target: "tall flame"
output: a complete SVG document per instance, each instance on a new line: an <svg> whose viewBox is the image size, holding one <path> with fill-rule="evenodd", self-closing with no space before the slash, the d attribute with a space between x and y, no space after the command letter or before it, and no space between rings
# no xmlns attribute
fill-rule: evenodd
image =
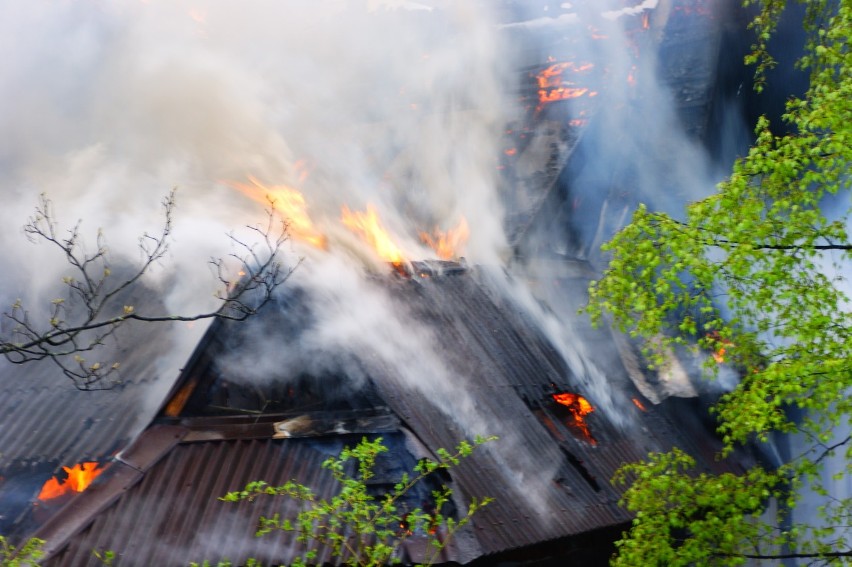
<svg viewBox="0 0 852 567"><path fill-rule="evenodd" d="M450 260L459 256L459 251L469 237L469 227L466 220L463 216L456 227L443 232L436 228L431 234L424 232L420 232L421 241L433 249L441 260Z"/></svg>
<svg viewBox="0 0 852 567"><path fill-rule="evenodd" d="M560 393L552 394L552 398L558 403L568 408L573 418L573 426L577 428L592 445L598 444L592 436L588 425L585 420L585 416L593 412L594 408L588 400L577 394L564 392Z"/></svg>
<svg viewBox="0 0 852 567"><path fill-rule="evenodd" d="M43 501L56 498L72 492L82 492L104 471L99 466L97 462L84 462L76 464L72 467L62 467L67 474L67 478L60 482L57 477L51 477L43 486L37 498Z"/></svg>
<svg viewBox="0 0 852 567"><path fill-rule="evenodd" d="M397 266L401 265L405 259L402 252L392 239L381 223L375 208L368 204L366 212L354 211L343 205L341 220L345 226L354 232L371 245L380 258Z"/></svg>
<svg viewBox="0 0 852 567"><path fill-rule="evenodd" d="M263 203L270 203L288 222L288 229L291 236L297 239L308 243L318 248L325 249L327 245L326 237L315 228L307 212L307 205L303 195L295 189L284 185L265 186L253 176L249 175L250 184L235 182L228 182L229 185L256 201Z"/></svg>

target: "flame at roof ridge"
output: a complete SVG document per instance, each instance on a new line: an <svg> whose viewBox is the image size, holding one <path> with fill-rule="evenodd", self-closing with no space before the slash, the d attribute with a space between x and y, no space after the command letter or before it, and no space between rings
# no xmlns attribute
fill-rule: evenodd
<svg viewBox="0 0 852 567"><path fill-rule="evenodd" d="M345 204L342 208L341 220L343 224L367 242L381 259L390 262L395 265L400 265L405 261L405 257L382 224L374 207L368 204L366 212L352 211Z"/></svg>
<svg viewBox="0 0 852 567"><path fill-rule="evenodd" d="M266 186L253 176L248 175L251 184L236 182L227 182L227 184L255 201L269 204L287 220L290 235L299 240L321 249L327 249L327 238L315 228L307 212L307 205L303 195L297 190L285 185Z"/></svg>
<svg viewBox="0 0 852 567"><path fill-rule="evenodd" d="M460 256L460 248L467 242L470 232L467 220L462 216L455 228L451 228L444 232L437 228L432 231L432 233L420 232L420 240L434 250L440 259L445 260L451 260Z"/></svg>

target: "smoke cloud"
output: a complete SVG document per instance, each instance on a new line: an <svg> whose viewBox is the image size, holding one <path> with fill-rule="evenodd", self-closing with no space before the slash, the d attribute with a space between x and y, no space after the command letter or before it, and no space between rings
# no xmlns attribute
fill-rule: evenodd
<svg viewBox="0 0 852 567"><path fill-rule="evenodd" d="M658 81L656 49L667 13L656 2L498 3L479 2L313 1L144 0L120 2L51 1L4 4L0 9L0 50L5 54L0 79L0 130L0 185L6 204L0 212L4 248L3 301L26 294L36 302L55 293L63 260L22 242L21 226L42 191L50 196L61 219L71 223L81 218L87 235L103 229L114 255L137 261L136 238L161 224L157 203L174 185L180 189L170 258L157 266L148 283L161 287L169 312L188 313L212 308L216 283L204 262L230 253L228 231L263 221L263 208L232 187L252 176L267 186L287 185L303 193L311 222L329 239L326 251L292 240L285 251L292 262L305 257L293 280L311 291L314 321L297 346L271 361L305 368L323 362L312 353L338 349L375 353L381 364L392 365L403 380L444 404L473 433L512 435L497 424L483 421L462 382L451 376L425 328L403 318L396 306L363 276L380 262L373 252L340 224L342 206L362 212L371 205L406 257L417 260L436 257L419 239L418 231L447 230L466 218L471 234L461 254L472 264L508 268L514 250L504 222L508 210L500 190L504 124L530 113L530 101L518 103L518 68L546 63L548 55L596 65L589 79L597 97L587 97L589 127L573 174L560 189L567 193L559 221L570 221L571 240L547 221L525 235L527 247L595 259L595 247L613 231L635 203L625 192L669 210L713 188L701 147L683 133L669 89ZM584 378L602 410L621 415L593 355L573 343L575 315L557 305L544 309L521 282L501 286L529 310L560 348L573 371ZM184 334L172 357L164 359L175 375L200 331ZM649 32L640 32L642 15L661 20ZM260 379L265 366L253 367Z"/></svg>

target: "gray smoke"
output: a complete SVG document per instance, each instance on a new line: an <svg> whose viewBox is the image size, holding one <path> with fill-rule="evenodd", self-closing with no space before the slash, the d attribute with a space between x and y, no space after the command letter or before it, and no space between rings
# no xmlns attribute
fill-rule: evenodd
<svg viewBox="0 0 852 567"><path fill-rule="evenodd" d="M572 198L613 200L612 164L629 164L630 183L622 187L670 209L713 188L700 148L681 133L669 92L656 78L654 31L641 40L626 33L640 17L656 8L664 21L664 7L652 2L578 2L544 10L545 3L524 3L509 21L488 2L322 1L142 1L117 3L5 3L0 9L0 49L5 63L0 78L0 177L5 205L0 213L4 248L3 301L25 294L33 303L51 296L61 275L62 259L22 242L20 227L42 191L50 195L62 220L83 220L88 235L102 227L113 254L137 262L136 237L159 226L157 203L173 186L179 187L177 219L170 257L155 268L148 283L161 289L170 312L189 313L213 308L216 283L204 262L230 253L229 230L263 221L263 207L232 188L253 176L265 185L297 187L318 230L329 238L327 251L292 240L285 251L291 261L305 257L294 280L315 292L317 323L303 339L301 351L281 355L296 365L321 364L311 353L342 347L371 353L413 387L446 404L448 415L462 416L470 433L511 435L498 424L483 420L463 383L449 373L426 329L400 316L393 303L363 277L380 263L374 253L340 224L342 206L361 211L372 205L407 258L435 257L419 240L418 231L453 228L463 216L470 226L470 238L461 253L472 264L505 267L512 253L503 223L506 208L497 192L501 136L507 117L522 114L515 101L516 67L534 50L529 38L541 33L560 42L570 37L577 61L595 61L601 93L591 118L598 124L585 143L587 157L571 182ZM574 372L583 375L601 408L619 416L594 355L573 344L575 320L565 312L546 310L518 280L501 287L525 306L559 346ZM182 333L173 354L163 359L165 375L175 375L203 327ZM598 217L578 229L592 236L601 230ZM625 204L612 202L613 219L624 219Z"/></svg>

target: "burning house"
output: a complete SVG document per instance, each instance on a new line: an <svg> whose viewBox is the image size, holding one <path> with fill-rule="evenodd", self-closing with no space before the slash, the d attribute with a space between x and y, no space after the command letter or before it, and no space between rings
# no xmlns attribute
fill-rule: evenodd
<svg viewBox="0 0 852 567"><path fill-rule="evenodd" d="M671 165L671 146L707 138L719 113L715 80L727 12L702 0L661 1L614 7L610 12L546 3L534 14L523 3L506 1L487 26L475 25L469 35L478 47L493 33L513 72L499 75L512 101L497 97L498 118L478 127L478 98L442 100L433 81L466 81L479 70L466 67L464 78L442 73L442 3L399 3L395 12L379 5L368 17L406 21L418 13L435 50L419 57L418 77L430 80L389 90L382 73L346 83L352 102L368 92L370 105L353 125L334 124L341 137L358 140L364 163L380 162L381 177L369 178L388 190L371 203L356 184L316 158L292 161L287 184L275 184L263 157L245 154L265 175L233 176L224 164L215 189L255 215L252 200L266 203L288 220L291 241L305 259L271 304L246 323L217 320L206 329L131 327L110 347L122 362L122 383L91 393L63 387L49 360L25 366L2 365L6 417L0 459L0 531L19 542L33 536L45 539L46 565L96 565L92 550L113 550L120 565L178 565L207 559L287 564L301 549L293 537L254 538L258 515L294 511L275 499L229 504L216 498L258 479L274 484L296 479L328 497L337 487L320 463L363 437L381 437L390 448L370 486L378 495L420 460L475 434L500 437L443 477L432 479L411 496L413 508L428 501L432 488L444 482L453 489L455 510L463 510L471 498L496 498L451 540L438 562L481 565L572 560L581 565L604 564L631 516L617 504L622 490L609 482L619 465L677 446L694 456L702 469L742 471L752 463L746 454L718 463L718 444L686 362L673 358L671 367L650 372L627 340L604 329L593 329L576 313L596 272L597 248L639 200L667 208L696 190L702 162L688 163L692 148ZM668 97L654 128L669 128L666 144L637 156L631 130L655 137L645 109L658 73ZM328 137L328 161L343 161L352 180L368 172ZM423 561L424 550L414 537L399 551L404 562ZM354 198L343 206L318 188L344 184ZM202 42L212 33L205 11L190 13ZM171 305L157 281L138 301ZM423 149L446 134L461 149ZM406 110L388 133L388 108ZM299 126L299 113L288 107L280 111ZM402 238L403 219L418 227ZM402 197L391 190L402 185L411 189ZM651 195L651 184L672 190ZM349 113L350 100L334 98ZM370 77L383 84L375 95ZM435 198L450 191L449 204Z"/></svg>
<svg viewBox="0 0 852 567"><path fill-rule="evenodd" d="M104 478L55 515L37 533L56 554L49 564L68 565L89 564L92 549L109 549L137 564L184 564L198 558L244 560L251 556L272 564L299 549L292 539L256 540L253 535L259 513L271 514L283 504L273 500L236 506L214 498L258 478L278 484L294 479L316 486L322 494L336 486L319 466L326 457L366 436L382 436L392 449L374 482L390 485L421 458L434 458L437 448L452 446L470 430L497 435L500 439L441 479L454 489L460 510L471 497L492 496L497 500L474 516L470 529L458 535L441 562L503 561L512 556L561 555L589 565L606 560L612 550L599 539L611 538L629 522L629 515L617 505L619 491L608 482L619 465L677 445L697 456L705 470L730 470L731 464L719 464L713 457L719 445L709 436L697 401L669 400L656 406L633 385L617 344L604 331L578 330L577 340L605 355L598 366L617 394L599 402L614 404L632 428L624 430L597 408L596 392L517 306L495 292L495 283L486 271L454 265L423 266L410 278L390 275L368 283L363 293L387 295L419 339L405 352L395 353L413 367L402 373L386 352L328 352L321 363L309 359L294 367L289 350L309 341L317 315L307 309L313 291L294 288L250 324L214 323L197 349L158 416L144 432L111 460ZM272 361L256 360L257 336L289 337ZM258 370L239 366L235 360L263 365L264 384L252 377ZM423 561L422 548L405 548L404 561ZM582 273L561 282L570 290L585 282ZM442 354L438 365L421 349L435 349ZM261 352L272 346L262 339ZM404 340L393 348L407 348Z"/></svg>

